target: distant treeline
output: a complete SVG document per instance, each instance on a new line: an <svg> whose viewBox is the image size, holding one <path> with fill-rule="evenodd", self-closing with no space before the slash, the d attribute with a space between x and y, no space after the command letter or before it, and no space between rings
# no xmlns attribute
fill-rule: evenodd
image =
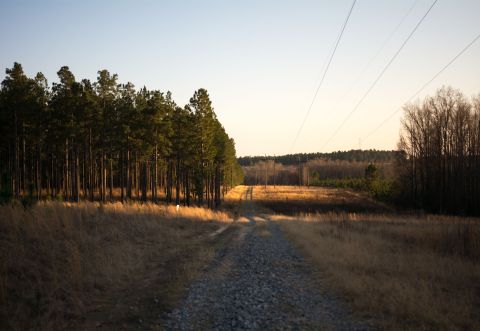
<svg viewBox="0 0 480 331"><path fill-rule="evenodd" d="M381 162L376 160L362 161L333 160L325 158L315 159L305 162L300 162L293 165L284 165L271 159L266 161L259 161L252 165L242 167L244 171L244 180L246 185L295 185L319 186L354 189L354 190L369 191L373 195L384 200L390 200L389 192L395 179L395 169L396 159ZM398 158L401 153L394 153Z"/></svg>
<svg viewBox="0 0 480 331"><path fill-rule="evenodd" d="M392 181L394 178L394 170L395 160L383 161L377 161L373 160L365 161L355 161L323 159L315 159L305 162L298 162L292 165L285 165L273 159L259 161L251 165L243 166L246 185L263 185L267 184L288 185L319 185L329 179L334 179L338 180L364 178L366 169L370 164L374 164L379 178L386 179ZM356 181L344 181L347 183Z"/></svg>
<svg viewBox="0 0 480 331"><path fill-rule="evenodd" d="M401 191L402 199L416 206L430 210L449 213L480 214L480 95L470 101L460 92L451 88L442 88L432 97L428 97L422 102L406 105L402 122L402 131L399 143L399 148L404 154L403 162L398 166L398 181Z"/></svg>
<svg viewBox="0 0 480 331"><path fill-rule="evenodd" d="M78 81L68 67L64 66L58 72L59 82L50 86L43 74L39 73L33 78L26 77L20 64L16 63L7 71L0 90L0 133L0 190L2 199L17 198L40 199L48 197L71 201L83 199L104 201L118 199L136 199L157 202L161 196L168 202L189 204L194 201L200 204L206 201L209 206L218 205L226 188L240 183L243 179L243 173L236 160L235 145L215 115L208 93L204 88L195 92L188 105L180 108L173 100L171 94L144 88L136 90L131 83L121 84L117 82L117 75L104 70L99 71L96 83L85 79Z"/></svg>
<svg viewBox="0 0 480 331"><path fill-rule="evenodd" d="M371 149L373 150L360 150L338 151L327 153L300 153L277 156L247 156L239 157L238 161L241 166L247 166L252 165L260 161L271 160L275 158L276 162L286 165L298 165L299 162L306 162L319 159L336 160L346 161L367 162L371 163L378 162L388 162L393 160L398 153L397 151L379 150Z"/></svg>

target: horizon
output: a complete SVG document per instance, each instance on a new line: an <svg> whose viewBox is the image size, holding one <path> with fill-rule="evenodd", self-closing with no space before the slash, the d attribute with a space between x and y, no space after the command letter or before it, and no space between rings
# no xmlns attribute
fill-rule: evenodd
<svg viewBox="0 0 480 331"><path fill-rule="evenodd" d="M216 0L205 3L183 2L179 4L144 2L96 2L51 1L36 3L32 1L6 1L1 4L0 28L11 33L1 34L0 42L6 46L0 55L1 81L5 76L4 70L19 61L29 77L43 71L50 84L57 80L56 73L63 65L69 66L77 80L87 78L94 81L98 70L105 69L118 74L120 83L133 82L137 90L143 86L171 92L179 107L187 104L194 91L200 88L208 89L217 116L235 142L238 156L279 155L302 153L325 153L342 150L360 149L395 150L398 139L402 112L398 112L367 140L363 139L389 115L404 105L410 96L427 81L480 32L480 25L476 13L480 12L480 3L472 0L438 2L366 98L334 136L329 140L386 64L433 2L413 0L384 3L380 1L356 2L335 55L304 126L292 150L292 144L321 78L335 41L352 2L344 1L334 3L309 1L281 3L269 2L225 3ZM478 78L480 74L480 43L476 43L414 99L421 100L443 86L453 86L469 98L480 93Z"/></svg>

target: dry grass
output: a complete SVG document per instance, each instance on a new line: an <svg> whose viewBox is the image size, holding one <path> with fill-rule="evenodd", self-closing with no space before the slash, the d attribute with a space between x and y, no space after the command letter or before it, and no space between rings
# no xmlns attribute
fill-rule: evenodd
<svg viewBox="0 0 480 331"><path fill-rule="evenodd" d="M237 202L245 199L245 196L248 186L243 185L239 185L229 190L227 194L225 195L224 200L226 202Z"/></svg>
<svg viewBox="0 0 480 331"><path fill-rule="evenodd" d="M222 206L225 210L229 210L233 215L234 219L238 222L243 222L248 221L242 216L245 212L246 205L249 205L247 200L251 198L251 196L248 192L249 186L239 185L229 190L225 196L223 201Z"/></svg>
<svg viewBox="0 0 480 331"><path fill-rule="evenodd" d="M295 186L275 186L277 187L270 186L264 187L266 186L254 186L255 199L264 201L265 200L313 200L332 199L337 195L340 190L327 188L317 187ZM346 197L343 194L342 197Z"/></svg>
<svg viewBox="0 0 480 331"><path fill-rule="evenodd" d="M370 211L389 211L391 208L369 197L366 193L356 192L350 190L342 189L319 187L293 186L266 186L254 186L253 193L253 199L273 211L285 214L312 213L320 212L339 211L364 212Z"/></svg>
<svg viewBox="0 0 480 331"><path fill-rule="evenodd" d="M335 288L349 299L356 310L372 316L377 317L381 328L391 330L480 330L480 264L480 220L432 216L398 216L374 214L326 213L311 216L295 217L272 216L273 220L283 220L281 223L288 235L317 266L321 277L330 287Z"/></svg>
<svg viewBox="0 0 480 331"><path fill-rule="evenodd" d="M17 206L0 206L0 329L64 329L73 327L81 329L106 320L112 321L103 327L108 329L129 328L129 323L138 321L139 311L146 311L145 307L153 304L151 322L155 324L160 313L170 308L181 295L185 286L212 257L220 238L212 238L208 235L230 220L227 214L200 208L172 207L144 204L123 205L119 203L102 205L94 203L73 204L47 202L38 204L27 210ZM141 316L144 320L150 316Z"/></svg>

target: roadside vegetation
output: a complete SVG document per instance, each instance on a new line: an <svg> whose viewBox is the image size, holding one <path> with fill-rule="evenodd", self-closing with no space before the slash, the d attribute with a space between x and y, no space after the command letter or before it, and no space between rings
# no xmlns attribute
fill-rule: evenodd
<svg viewBox="0 0 480 331"><path fill-rule="evenodd" d="M27 209L19 205L0 205L0 329L46 329L50 330L94 328L100 326L104 329L115 329L136 328L140 324L153 328L158 328L164 313L175 306L187 286L201 269L207 265L229 234L224 231L221 238L209 235L232 220L226 213L203 208L169 207L152 204L123 204L41 202Z"/></svg>
<svg viewBox="0 0 480 331"><path fill-rule="evenodd" d="M398 216L391 214L326 213L299 217L273 216L280 221L288 236L315 265L321 282L345 297L356 311L375 318L383 330L474 330L480 328L480 318L478 311L480 296L478 285L480 278L480 219L434 216Z"/></svg>

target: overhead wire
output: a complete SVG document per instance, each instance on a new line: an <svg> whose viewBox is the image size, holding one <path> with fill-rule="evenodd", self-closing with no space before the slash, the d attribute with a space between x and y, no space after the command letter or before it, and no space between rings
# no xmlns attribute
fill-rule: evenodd
<svg viewBox="0 0 480 331"><path fill-rule="evenodd" d="M451 65L462 55L476 42L480 39L480 34L479 34L471 41L459 52L445 65L429 80L408 99L407 103L411 102L416 97L441 74ZM404 108L400 107L393 112L386 118L374 129L365 136L362 141L368 140L367 139L376 132L386 123L398 112Z"/></svg>
<svg viewBox="0 0 480 331"><path fill-rule="evenodd" d="M356 3L356 0L354 0L348 12L346 19L345 19L337 39L334 47L320 81L316 89L312 100L308 109L298 130L289 151L291 153L293 149L303 128L308 117L310 113L319 91L323 83L332 61L337 49L346 27L352 12Z"/></svg>
<svg viewBox="0 0 480 331"><path fill-rule="evenodd" d="M322 146L320 150L324 150L324 149L338 133L352 115L358 108L363 102L370 93L387 70L391 65L408 42L431 11L435 5L439 0L434 0L432 4L421 18L407 37L385 66L377 77L373 82L365 93L355 106L348 114L342 122L336 129L333 133Z"/></svg>
<svg viewBox="0 0 480 331"><path fill-rule="evenodd" d="M403 16L399 22L389 35L383 42L380 47L375 54L368 62L366 66L362 70L348 89L346 93L344 93L341 97L337 99L333 108L336 108L340 100L344 100L346 96L348 96L356 85L357 85L374 62L382 52L396 33L400 27L411 13L416 6L420 0L415 0L408 10Z"/></svg>

